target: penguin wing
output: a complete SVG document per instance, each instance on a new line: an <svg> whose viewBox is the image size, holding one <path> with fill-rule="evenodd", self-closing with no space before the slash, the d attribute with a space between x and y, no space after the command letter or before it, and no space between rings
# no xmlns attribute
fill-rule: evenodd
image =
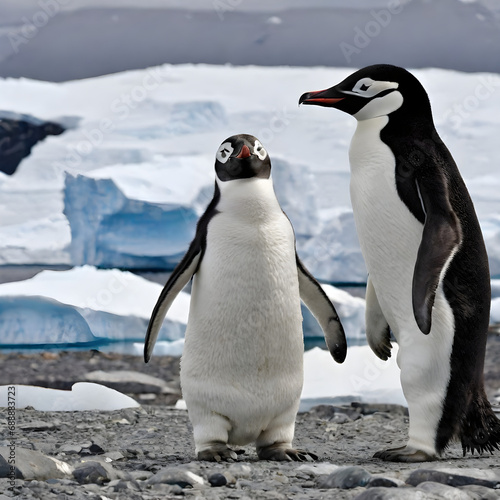
<svg viewBox="0 0 500 500"><path fill-rule="evenodd" d="M423 175L415 180L425 214L425 219L422 238L418 251L413 277L412 296L414 316L420 329L424 334L429 334L431 327L431 316L437 288L460 244L462 233L459 220L452 207L449 200L447 183L443 174L439 172L431 176Z"/></svg>
<svg viewBox="0 0 500 500"><path fill-rule="evenodd" d="M202 253L202 248L198 243L196 238L191 244L187 252L181 261L176 267L171 275L162 291L154 308L150 319L146 335L144 351L144 360L146 363L150 360L154 346L163 322L168 311L172 303L178 294L189 281L196 271L201 261Z"/></svg>
<svg viewBox="0 0 500 500"><path fill-rule="evenodd" d="M366 334L368 343L373 352L381 359L385 361L391 356L390 328L381 309L376 293L370 278L368 277L366 293Z"/></svg>
<svg viewBox="0 0 500 500"><path fill-rule="evenodd" d="M331 355L338 363L342 363L345 359L347 350L347 345L344 330L334 306L320 285L304 266L296 254L297 269L298 273L300 297L319 323L324 333L326 342Z"/></svg>

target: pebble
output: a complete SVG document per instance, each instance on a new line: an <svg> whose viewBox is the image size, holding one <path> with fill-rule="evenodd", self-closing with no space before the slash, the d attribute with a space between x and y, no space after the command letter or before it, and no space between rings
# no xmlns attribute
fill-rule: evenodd
<svg viewBox="0 0 500 500"><path fill-rule="evenodd" d="M169 467L159 471L146 481L147 484L152 485L163 483L171 485L179 485L181 488L192 487L196 485L203 485L204 481L202 477L188 470L173 467Z"/></svg>
<svg viewBox="0 0 500 500"><path fill-rule="evenodd" d="M44 480L54 478L64 478L70 476L73 468L67 463L45 455L38 451L25 449L20 447L15 447L15 457L16 477L21 479L30 480ZM8 462L10 447L0 447L0 477L8 477L10 470Z"/></svg>
<svg viewBox="0 0 500 500"><path fill-rule="evenodd" d="M79 465L73 472L74 478L81 484L86 484L93 483L101 485L114 479L118 479L118 475L111 465L105 463L94 461L86 461Z"/></svg>
<svg viewBox="0 0 500 500"><path fill-rule="evenodd" d="M354 500L442 500L440 497L433 494L424 492L415 488L409 488L405 487L397 489L393 488L375 487L367 489L359 495L354 498Z"/></svg>
<svg viewBox="0 0 500 500"><path fill-rule="evenodd" d="M325 478L321 479L319 483L319 488L332 488L349 489L361 486L366 486L368 482L372 477L370 473L360 466L348 466L344 467L340 467Z"/></svg>
<svg viewBox="0 0 500 500"><path fill-rule="evenodd" d="M213 473L208 476L208 482L209 482L211 486L216 487L224 486L227 484L227 480L225 476L223 474L219 473Z"/></svg>
<svg viewBox="0 0 500 500"><path fill-rule="evenodd" d="M229 473L233 475L236 478L247 478L251 477L252 469L249 465L240 463L234 463L236 464L231 464L228 469Z"/></svg>
<svg viewBox="0 0 500 500"><path fill-rule="evenodd" d="M417 489L433 494L446 500L471 500L471 496L466 492L462 491L457 488L443 484L429 481L418 484Z"/></svg>
<svg viewBox="0 0 500 500"><path fill-rule="evenodd" d="M474 485L468 485L460 487L460 490L464 491L468 493L472 499L477 500L496 500L500 498L500 491L491 489L484 486Z"/></svg>
<svg viewBox="0 0 500 500"><path fill-rule="evenodd" d="M391 479L383 477L372 477L368 482L366 485L367 488L380 487L384 487L391 488L398 487L398 483Z"/></svg>
<svg viewBox="0 0 500 500"><path fill-rule="evenodd" d="M455 474L435 470L419 469L412 472L405 482L408 484L414 486L418 486L420 483L428 481L435 482L452 486L466 486L464 485L474 484L491 488L500 488L500 481L495 481L475 478L463 475Z"/></svg>

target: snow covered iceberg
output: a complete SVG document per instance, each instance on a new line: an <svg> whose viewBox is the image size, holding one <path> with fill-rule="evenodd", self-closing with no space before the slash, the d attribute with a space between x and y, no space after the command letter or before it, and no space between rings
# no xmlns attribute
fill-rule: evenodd
<svg viewBox="0 0 500 500"><path fill-rule="evenodd" d="M162 157L151 163L111 166L77 175L67 174L64 193L64 212L68 219L71 229L71 256L74 265L87 264L104 267L123 267L133 269L172 269L181 259L194 235L197 220L208 204L213 194L214 173L213 168L214 160L202 155ZM273 177L277 194L283 208L292 221L298 238L306 240L319 230L319 220L314 179L308 167L289 163L277 157L273 162Z"/></svg>
<svg viewBox="0 0 500 500"><path fill-rule="evenodd" d="M89 266L65 271L44 271L28 280L0 285L0 344L4 347L29 347L33 348L62 347L98 347L109 343L139 341L144 339L150 314L163 287L130 273L117 270L98 270ZM181 292L172 306L160 332L160 340L174 341L183 338L189 310L189 295Z"/></svg>

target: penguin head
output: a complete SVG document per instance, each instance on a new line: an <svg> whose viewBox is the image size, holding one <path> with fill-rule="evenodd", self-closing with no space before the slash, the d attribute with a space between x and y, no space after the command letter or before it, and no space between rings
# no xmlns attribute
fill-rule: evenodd
<svg viewBox="0 0 500 500"><path fill-rule="evenodd" d="M427 114L431 116L429 100L423 87L417 79L409 72L403 68L385 64L379 64L366 67L357 71L338 84L326 90L304 93L299 100L299 104L315 105L336 108L353 116L359 121L389 115L399 110L418 115Z"/></svg>
<svg viewBox="0 0 500 500"><path fill-rule="evenodd" d="M271 172L271 164L268 153L257 138L251 135L243 134L228 137L219 147L216 154L215 168L217 177L219 181L224 182L235 180L255 178L269 179Z"/></svg>

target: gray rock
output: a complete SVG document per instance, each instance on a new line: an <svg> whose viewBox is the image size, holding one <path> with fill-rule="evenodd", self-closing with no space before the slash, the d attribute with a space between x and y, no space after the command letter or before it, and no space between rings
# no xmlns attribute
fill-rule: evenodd
<svg viewBox="0 0 500 500"><path fill-rule="evenodd" d="M70 476L72 472L72 467L67 463L45 455L37 451L16 447L14 453L16 473L16 478L28 480L44 480L54 478L64 478ZM10 464L8 463L10 451L10 447L0 447L0 477L8 477L10 470Z"/></svg>
<svg viewBox="0 0 500 500"><path fill-rule="evenodd" d="M84 377L85 380L98 383L114 389L124 393L129 393L178 394L179 390L169 386L165 380L135 371L126 370L104 371L99 370L87 373Z"/></svg>
<svg viewBox="0 0 500 500"><path fill-rule="evenodd" d="M118 479L109 482L107 486L111 490L115 492L139 491L141 491L140 485L136 480L128 481L122 479Z"/></svg>
<svg viewBox="0 0 500 500"><path fill-rule="evenodd" d="M149 485L153 485L161 483L180 486L181 488L192 487L196 485L203 485L204 481L202 477L188 470L172 467L160 470L145 482Z"/></svg>
<svg viewBox="0 0 500 500"><path fill-rule="evenodd" d="M110 464L94 461L85 461L73 471L74 478L81 484L96 484L101 485L115 479L119 479L118 474Z"/></svg>
<svg viewBox="0 0 500 500"><path fill-rule="evenodd" d="M468 493L470 497L475 500L496 500L500 498L500 491L491 489L484 486L474 485L468 485L462 486L459 489Z"/></svg>
<svg viewBox="0 0 500 500"><path fill-rule="evenodd" d="M388 478L382 477L372 477L368 482L366 485L367 488L379 487L383 487L390 488L398 487L398 484L393 480Z"/></svg>
<svg viewBox="0 0 500 500"><path fill-rule="evenodd" d="M65 444L58 449L58 452L64 453L68 455L73 454L79 454L82 449L81 445L77 445Z"/></svg>
<svg viewBox="0 0 500 500"><path fill-rule="evenodd" d="M319 483L319 488L334 488L349 489L361 486L365 486L372 477L370 473L360 466L348 466L346 467L340 467L325 478L321 479Z"/></svg>
<svg viewBox="0 0 500 500"><path fill-rule="evenodd" d="M427 481L419 484L417 489L433 494L442 498L446 500L471 500L471 496L466 492L462 491L457 488L440 483Z"/></svg>
<svg viewBox="0 0 500 500"><path fill-rule="evenodd" d="M413 486L417 486L423 482L430 481L457 487L472 484L483 486L490 488L500 488L500 481L495 481L475 478L463 475L453 474L441 471L433 470L419 469L412 472L406 481L406 483Z"/></svg>
<svg viewBox="0 0 500 500"><path fill-rule="evenodd" d="M354 498L354 500L442 500L439 496L419 490L415 488L409 488L407 487L395 488L375 487L367 489L359 495Z"/></svg>
<svg viewBox="0 0 500 500"><path fill-rule="evenodd" d="M215 472L217 473L213 473L208 476L208 482L209 482L211 486L216 487L224 486L227 484L227 480L225 476L223 474L219 473Z"/></svg>
<svg viewBox="0 0 500 500"><path fill-rule="evenodd" d="M25 423L19 425L18 428L23 431L34 431L36 432L41 431L45 431L57 429L59 426L54 423L35 420L31 420L33 421Z"/></svg>
<svg viewBox="0 0 500 500"><path fill-rule="evenodd" d="M252 468L249 465L241 463L234 463L236 464L231 464L228 469L228 472L233 476L238 479L239 478L250 478L252 472Z"/></svg>

